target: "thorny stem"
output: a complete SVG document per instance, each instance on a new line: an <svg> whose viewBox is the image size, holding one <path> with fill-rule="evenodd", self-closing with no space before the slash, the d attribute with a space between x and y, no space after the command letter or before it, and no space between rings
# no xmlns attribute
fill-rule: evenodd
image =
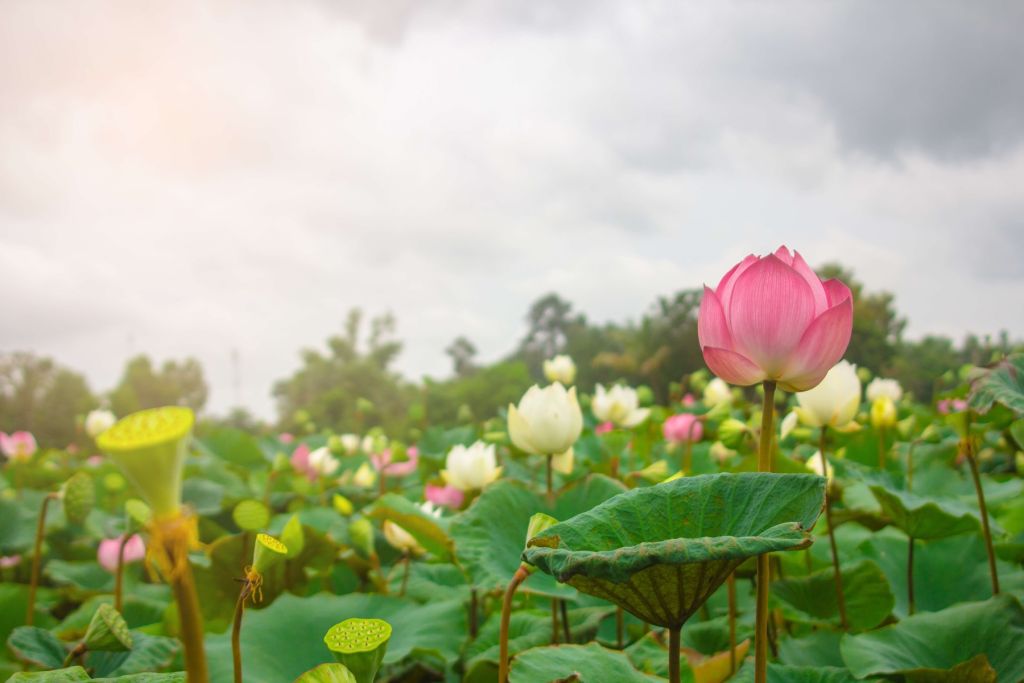
<svg viewBox="0 0 1024 683"><path fill-rule="evenodd" d="M826 498L825 511L833 564L836 595L841 627L846 630L848 626L845 598L843 591L842 578L837 545L835 538L832 515L832 499L831 492L826 489ZM822 471L827 478L826 438L827 428L822 425L820 437L819 452L821 460Z"/></svg>
<svg viewBox="0 0 1024 683"><path fill-rule="evenodd" d="M507 588L503 600L499 636L499 683L506 683L508 679L509 663L508 642L512 603L517 588L529 575L526 565L521 565L514 575Z"/></svg>
<svg viewBox="0 0 1024 683"><path fill-rule="evenodd" d="M38 586L41 560L41 548L45 531L45 523L49 502L60 496L52 491L45 496L41 505L37 526L33 555L31 575L26 614L26 625L33 626L36 595Z"/></svg>
<svg viewBox="0 0 1024 683"><path fill-rule="evenodd" d="M769 554L757 555L757 588L755 626L755 683L767 683L768 621L769 613L768 605L769 589ZM771 446L773 431L774 398L776 386L775 381L765 381L763 385L764 393L758 460L758 472L772 472ZM675 665L678 669L678 659ZM678 640L678 631L675 636Z"/></svg>

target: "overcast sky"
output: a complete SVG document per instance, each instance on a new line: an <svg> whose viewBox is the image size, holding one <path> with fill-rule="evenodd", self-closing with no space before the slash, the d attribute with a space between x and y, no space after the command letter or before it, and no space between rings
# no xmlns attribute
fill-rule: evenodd
<svg viewBox="0 0 1024 683"><path fill-rule="evenodd" d="M410 378L449 373L444 347L459 334L469 336L486 362L506 354L522 336L528 304L555 289L596 321L635 317L659 295L716 281L739 257L787 243L814 264L840 259L873 289L889 289L909 321L909 335L1024 332L1024 2L531 2L427 1L43 2L0 1L0 351L35 350L86 373L95 391L114 386L127 355L146 351L158 359L194 355L203 362L212 388L209 408L220 413L236 402L230 350L240 355L241 402L266 418L273 415L270 385L298 368L298 352L340 330L348 308L394 312L405 347L399 367Z"/></svg>

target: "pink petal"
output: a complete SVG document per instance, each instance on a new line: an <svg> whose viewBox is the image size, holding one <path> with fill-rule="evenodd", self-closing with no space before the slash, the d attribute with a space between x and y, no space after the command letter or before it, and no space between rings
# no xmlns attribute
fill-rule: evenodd
<svg viewBox="0 0 1024 683"><path fill-rule="evenodd" d="M828 308L834 307L846 299L852 299L852 293L848 286L837 279L830 279L822 283L828 299Z"/></svg>
<svg viewBox="0 0 1024 683"><path fill-rule="evenodd" d="M808 327L814 319L814 297L804 278L774 255L770 255L748 268L738 279L733 291L731 303L727 308L734 349L761 368L769 378L776 378L782 373Z"/></svg>
<svg viewBox="0 0 1024 683"><path fill-rule="evenodd" d="M826 291L821 280L818 276L808 265L803 258L798 252L794 252L792 267L802 276L809 286L813 294L815 307L815 316L820 315L833 305L829 303Z"/></svg>
<svg viewBox="0 0 1024 683"><path fill-rule="evenodd" d="M705 286L698 316L698 334L700 346L710 346L729 349L733 348L732 336L729 330L726 318L718 297L714 291Z"/></svg>
<svg viewBox="0 0 1024 683"><path fill-rule="evenodd" d="M702 350L705 362L714 374L729 383L741 386L749 386L765 380L765 373L755 364L744 356L731 350L705 346Z"/></svg>
<svg viewBox="0 0 1024 683"><path fill-rule="evenodd" d="M787 265L793 266L794 256L785 245L781 245L774 253L775 256L781 260Z"/></svg>
<svg viewBox="0 0 1024 683"><path fill-rule="evenodd" d="M425 487L424 496L426 500L437 505L445 506L454 509L458 509L462 504L464 500L464 493L460 490L451 486L436 486L428 484Z"/></svg>
<svg viewBox="0 0 1024 683"><path fill-rule="evenodd" d="M841 359L847 348L851 337L853 311L852 300L847 299L815 319L804 334L785 374L780 379L780 386L787 391L805 391L812 388L821 382L827 372Z"/></svg>
<svg viewBox="0 0 1024 683"><path fill-rule="evenodd" d="M728 311L731 299L732 292L738 277L744 273L748 268L758 262L758 258L753 255L749 255L731 269L723 277L715 291L721 305L724 311Z"/></svg>

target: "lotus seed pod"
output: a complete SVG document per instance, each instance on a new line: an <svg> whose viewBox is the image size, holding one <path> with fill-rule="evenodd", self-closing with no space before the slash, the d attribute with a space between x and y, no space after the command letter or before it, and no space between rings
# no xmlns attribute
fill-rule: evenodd
<svg viewBox="0 0 1024 683"><path fill-rule="evenodd" d="M279 562L287 557L288 549L285 544L273 537L262 533L257 535L254 547L254 551L252 567L255 572L261 575L267 570Z"/></svg>
<svg viewBox="0 0 1024 683"><path fill-rule="evenodd" d="M379 619L350 618L333 626L324 637L324 642L337 661L349 669L358 683L372 683L383 660L393 627L387 622Z"/></svg>
<svg viewBox="0 0 1024 683"><path fill-rule="evenodd" d="M374 530L370 521L365 518L360 518L351 523L348 530L351 543L364 557L370 558L375 554L374 539Z"/></svg>
<svg viewBox="0 0 1024 683"><path fill-rule="evenodd" d="M91 511L95 503L95 492L93 480L89 475L83 472L79 472L70 477L63 487L62 494L65 516L69 524L79 524L83 522Z"/></svg>
<svg viewBox="0 0 1024 683"><path fill-rule="evenodd" d="M305 539L300 517L295 513L288 521L285 525L280 535L281 541L287 548L287 558L292 559L301 554L305 545Z"/></svg>
<svg viewBox="0 0 1024 683"><path fill-rule="evenodd" d="M149 504L157 518L168 518L178 515L181 501L182 472L189 445L195 414L187 407L169 406L136 412L121 419L111 428L99 435L97 445L115 461Z"/></svg>
<svg viewBox="0 0 1024 683"><path fill-rule="evenodd" d="M232 516L237 526L244 531L256 531L265 528L269 523L271 515L270 511L266 505L259 501L251 500L244 500L237 504L233 511Z"/></svg>
<svg viewBox="0 0 1024 683"><path fill-rule="evenodd" d="M133 644L131 635L125 621L119 613L109 603L102 603L94 614L86 632L83 642L88 651L120 652L130 650Z"/></svg>
<svg viewBox="0 0 1024 683"><path fill-rule="evenodd" d="M296 679L293 683L356 683L357 680L348 668L339 663L326 663L318 666L306 672Z"/></svg>

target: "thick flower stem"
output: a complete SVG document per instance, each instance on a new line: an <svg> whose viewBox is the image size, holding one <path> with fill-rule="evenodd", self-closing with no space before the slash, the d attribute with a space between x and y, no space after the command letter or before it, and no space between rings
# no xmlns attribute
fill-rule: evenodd
<svg viewBox="0 0 1024 683"><path fill-rule="evenodd" d="M731 572L728 577L727 582L728 606L729 635L730 651L730 674L734 674L737 668L736 645L736 599L735 572Z"/></svg>
<svg viewBox="0 0 1024 683"><path fill-rule="evenodd" d="M234 683L242 683L242 663L241 658L240 635L242 621L245 601L248 596L249 588L248 582L243 584L236 605L233 620L231 640L233 661Z"/></svg>
<svg viewBox="0 0 1024 683"><path fill-rule="evenodd" d="M170 585L177 605L179 618L179 636L183 645L187 683L208 683L209 679L204 642L204 627L192 571L188 558L189 540L187 518L180 516L154 522L151 541L162 546L159 551L163 554L161 569Z"/></svg>
<svg viewBox="0 0 1024 683"><path fill-rule="evenodd" d="M884 472L886 466L886 431L885 427L880 427L878 430L878 447L879 469Z"/></svg>
<svg viewBox="0 0 1024 683"><path fill-rule="evenodd" d="M567 603L564 599L558 599L561 621L562 625L564 642L568 644L572 642L571 626L569 622Z"/></svg>
<svg viewBox="0 0 1024 683"><path fill-rule="evenodd" d="M825 508L827 525L832 556L837 604L840 617L840 623L843 630L848 629L848 623L845 599L843 591L842 577L837 545L834 531L832 513L832 499L831 492L826 490L826 501ZM828 467L826 455L826 427L822 426L821 431L819 452L821 460L822 471L827 478Z"/></svg>
<svg viewBox="0 0 1024 683"><path fill-rule="evenodd" d="M618 649L623 649L624 645L624 610L620 607L616 607L616 636Z"/></svg>
<svg viewBox="0 0 1024 683"><path fill-rule="evenodd" d="M969 435L965 441L966 456L971 471L978 502L988 559L993 595L1000 594L1000 589L996 560L987 511L987 507L982 486L977 462Z"/></svg>
<svg viewBox="0 0 1024 683"><path fill-rule="evenodd" d="M908 614L912 616L915 612L914 577L914 549L915 541L913 537L908 537L908 544L907 576L908 594Z"/></svg>
<svg viewBox="0 0 1024 683"><path fill-rule="evenodd" d="M549 502L553 500L553 455L546 455L546 492Z"/></svg>
<svg viewBox="0 0 1024 683"><path fill-rule="evenodd" d="M551 606L551 628L552 630L551 641L553 645L559 645L559 618L558 613L557 598L553 598L550 600Z"/></svg>
<svg viewBox="0 0 1024 683"><path fill-rule="evenodd" d="M670 683L680 683L680 641L681 627L669 628L669 679Z"/></svg>
<svg viewBox="0 0 1024 683"><path fill-rule="evenodd" d="M127 531L121 537L118 544L118 548L117 563L115 572L115 584L114 607L119 613L123 613L123 586L124 564L124 557L125 547L129 538Z"/></svg>
<svg viewBox="0 0 1024 683"><path fill-rule="evenodd" d="M766 683L767 677L768 624L769 611L768 607L769 587L769 554L762 554L757 556L757 586L755 628L755 683ZM764 381L764 395L758 459L758 472L772 472L771 442L774 430L773 425L774 399L776 384L772 381ZM678 669L678 660L675 665Z"/></svg>
<svg viewBox="0 0 1024 683"><path fill-rule="evenodd" d="M45 524L48 507L50 501L57 498L59 494L50 492L44 497L39 514L35 539L31 574L26 613L26 625L33 626L36 595L38 586L41 560L41 550L45 529Z"/></svg>
<svg viewBox="0 0 1024 683"><path fill-rule="evenodd" d="M499 683L506 683L508 679L509 663L508 643L510 622L512 607L512 601L518 586L524 582L529 575L526 565L521 565L514 575L507 588L503 600L499 636Z"/></svg>
<svg viewBox="0 0 1024 683"><path fill-rule="evenodd" d="M476 639L478 631L478 596L475 588L471 588L470 594L469 617L468 623L469 627L470 639Z"/></svg>
<svg viewBox="0 0 1024 683"><path fill-rule="evenodd" d="M403 566L403 572L399 595L399 597L404 597L406 593L409 578L411 557L409 552L406 552L403 556L402 562Z"/></svg>

